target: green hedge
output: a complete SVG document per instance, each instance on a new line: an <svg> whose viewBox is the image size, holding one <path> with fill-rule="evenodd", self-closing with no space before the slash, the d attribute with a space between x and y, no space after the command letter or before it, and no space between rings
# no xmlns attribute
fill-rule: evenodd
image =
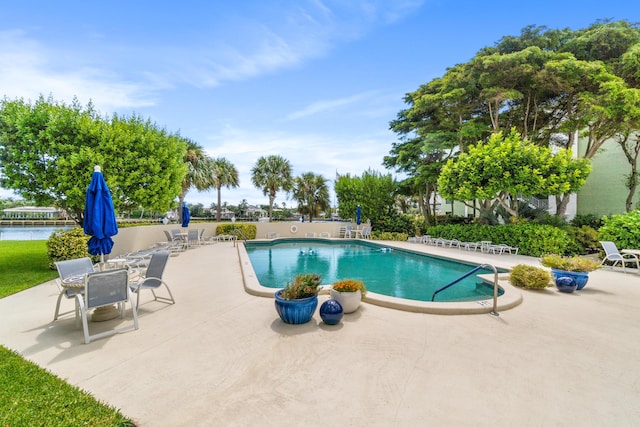
<svg viewBox="0 0 640 427"><path fill-rule="evenodd" d="M255 224L231 223L225 223L219 224L216 228L216 235L228 235L235 234L235 230L238 229L244 236L247 240L251 240L256 238L257 232L257 228ZM237 237L242 238L242 236L240 235Z"/></svg>
<svg viewBox="0 0 640 427"><path fill-rule="evenodd" d="M490 241L495 244L505 244L519 248L519 253L523 255L536 256L552 253L564 254L572 241L565 230L548 225L526 224L482 225L471 225L453 224L449 225L430 226L426 230L426 234L435 237L465 241Z"/></svg>
<svg viewBox="0 0 640 427"><path fill-rule="evenodd" d="M640 248L640 210L635 210L624 214L614 215L610 218L606 217L603 218L603 224L599 231L599 239L605 241L612 241L617 245L619 249L626 248Z"/></svg>
<svg viewBox="0 0 640 427"><path fill-rule="evenodd" d="M372 231L371 235L373 240L378 240L401 241L407 241L409 237L406 233L393 232L379 231Z"/></svg>

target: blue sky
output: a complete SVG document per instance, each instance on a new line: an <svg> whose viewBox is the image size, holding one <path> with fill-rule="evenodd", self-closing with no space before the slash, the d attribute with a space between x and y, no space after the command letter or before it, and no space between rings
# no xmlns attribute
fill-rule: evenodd
<svg viewBox="0 0 640 427"><path fill-rule="evenodd" d="M627 0L539 1L526 3L510 1L364 0L340 0L146 1L24 1L3 3L0 24L0 96L34 100L41 94L69 103L75 94L84 105L91 99L101 113L138 114L201 144L211 157L225 157L238 168L241 187L222 191L222 200L234 205L245 199L251 204L268 204L268 198L251 185L250 170L260 156L276 154L289 159L296 175L310 171L324 175L332 188L336 172L360 175L369 168L387 173L381 163L396 138L387 127L404 106L402 96L444 73L448 67L470 60L480 48L493 45L504 35L518 35L525 25L581 29L600 19L640 21L640 3ZM189 192L187 202L209 205L216 200L216 192ZM294 205L282 192L275 202ZM0 197L12 196L11 192L0 189Z"/></svg>

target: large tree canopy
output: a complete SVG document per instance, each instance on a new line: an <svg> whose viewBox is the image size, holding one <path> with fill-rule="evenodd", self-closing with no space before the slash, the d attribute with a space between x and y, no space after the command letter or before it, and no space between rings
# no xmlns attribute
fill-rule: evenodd
<svg viewBox="0 0 640 427"><path fill-rule="evenodd" d="M154 124L137 116L125 118L114 115L110 120L99 117L90 104L83 109L76 100L69 106L41 96L35 103L4 99L0 104L0 182L3 187L12 189L24 197L42 205L52 204L65 209L70 216L81 224L85 201L86 188L90 180L94 165L100 165L113 195L114 207L119 211L127 211L139 207L151 210L166 211L172 202L180 193L181 183L187 170L183 161L185 145L181 137L157 128Z"/></svg>
<svg viewBox="0 0 640 427"><path fill-rule="evenodd" d="M507 210L514 218L518 216L518 197L544 196L574 192L585 183L591 169L590 162L586 159L573 159L570 151L561 149L554 155L548 147L541 147L522 139L518 131L512 130L505 138L501 133L493 134L487 143L478 143L454 160L449 160L442 170L439 180L440 191L446 197L465 202L477 199L488 201L495 201Z"/></svg>
<svg viewBox="0 0 640 427"><path fill-rule="evenodd" d="M335 190L338 201L338 205L339 213L341 218L356 218L357 205L361 205L361 216L364 221L369 220L376 220L390 214L394 209L397 184L389 173L384 175L376 171L368 170L363 173L361 177L348 175L350 174L342 175L335 181Z"/></svg>
<svg viewBox="0 0 640 427"><path fill-rule="evenodd" d="M574 150L578 135L584 139L587 148L578 154L588 160L596 155L606 143L615 144L616 139L640 130L637 101L640 97L640 59L640 25L624 21L598 22L582 30L573 31L569 29L549 30L544 27L527 26L518 37L504 36L495 46L483 48L470 61L447 69L444 75L422 85L404 98L408 106L389 124L400 140L385 159L385 166L407 173L418 198L436 190L434 178L454 146L455 155L465 153L469 145L499 132L508 133L513 127L527 140L541 146L557 146ZM569 197L566 193L557 195L558 214L563 214Z"/></svg>

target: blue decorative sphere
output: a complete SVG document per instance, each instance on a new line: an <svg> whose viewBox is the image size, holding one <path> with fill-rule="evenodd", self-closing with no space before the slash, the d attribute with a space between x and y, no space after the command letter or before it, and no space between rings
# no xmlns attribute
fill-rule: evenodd
<svg viewBox="0 0 640 427"><path fill-rule="evenodd" d="M324 323L330 325L335 325L339 323L343 316L343 308L339 302L335 300L331 299L326 301L321 305L320 310L320 315Z"/></svg>
<svg viewBox="0 0 640 427"><path fill-rule="evenodd" d="M556 278L556 286L559 291L569 293L573 292L578 288L578 283L571 277L564 276L566 277L560 277Z"/></svg>

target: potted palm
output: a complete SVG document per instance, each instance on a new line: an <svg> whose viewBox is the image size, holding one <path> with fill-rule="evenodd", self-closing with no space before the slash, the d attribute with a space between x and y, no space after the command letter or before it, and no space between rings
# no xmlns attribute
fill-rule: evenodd
<svg viewBox="0 0 640 427"><path fill-rule="evenodd" d="M554 254L542 256L541 261L542 265L551 269L553 275L556 280L556 286L558 286L558 279L568 277L574 280L577 285L578 291L586 286L588 279L588 273L595 270L601 266L598 261L588 258L577 256L562 256Z"/></svg>
<svg viewBox="0 0 640 427"><path fill-rule="evenodd" d="M367 292L366 287L363 281L352 279L343 279L332 283L330 290L330 298L339 302L342 306L345 314L353 312L357 310L361 302L364 298Z"/></svg>
<svg viewBox="0 0 640 427"><path fill-rule="evenodd" d="M320 275L313 273L308 273L304 274L298 274L292 281L287 283L285 288L278 290L275 294L275 307L280 317L285 323L294 324L302 324L310 321L318 304L317 296L322 280Z"/></svg>

